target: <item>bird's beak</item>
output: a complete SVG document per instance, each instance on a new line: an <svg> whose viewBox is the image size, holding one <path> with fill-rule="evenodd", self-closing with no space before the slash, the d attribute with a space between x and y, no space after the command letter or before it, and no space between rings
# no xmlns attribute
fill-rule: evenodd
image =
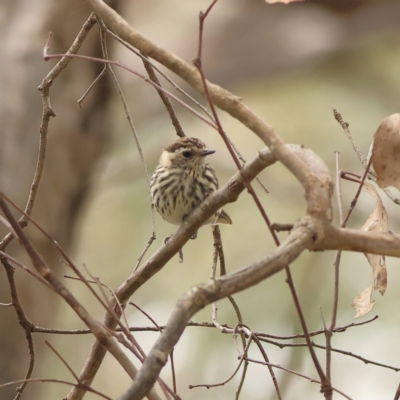
<svg viewBox="0 0 400 400"><path fill-rule="evenodd" d="M210 155L216 152L215 150L208 149L204 149L201 153L201 157L206 157L204 156Z"/></svg>

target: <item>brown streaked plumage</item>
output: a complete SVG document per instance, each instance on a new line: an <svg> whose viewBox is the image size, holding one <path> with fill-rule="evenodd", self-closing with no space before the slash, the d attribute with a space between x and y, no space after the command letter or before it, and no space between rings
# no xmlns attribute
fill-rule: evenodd
<svg viewBox="0 0 400 400"><path fill-rule="evenodd" d="M218 189L218 181L213 168L205 162L206 156L214 153L214 150L207 149L205 144L200 139L189 137L185 137L178 140L165 148L161 155L158 165L151 179L150 185L152 202L165 221L177 225L181 225L187 216L209 195ZM206 223L211 223L215 222L219 223L232 224L231 219L225 211L221 210L214 217L209 219Z"/></svg>

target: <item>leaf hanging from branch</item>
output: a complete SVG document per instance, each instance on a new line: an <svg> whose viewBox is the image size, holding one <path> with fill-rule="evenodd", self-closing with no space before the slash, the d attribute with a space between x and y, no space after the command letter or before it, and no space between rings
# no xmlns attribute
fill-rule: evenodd
<svg viewBox="0 0 400 400"><path fill-rule="evenodd" d="M387 284L387 274L385 260L385 256L374 254L364 253L368 260L372 268L372 281L370 285L353 300L352 305L355 308L356 312L355 318L358 318L368 313L374 307L374 301L371 301L371 298L373 290L378 290L384 296ZM369 194L376 199L376 203L374 209L361 229L362 230L372 232L383 232L387 231L388 219L387 213L384 207L381 199L374 186L368 183L364 183L364 187Z"/></svg>
<svg viewBox="0 0 400 400"><path fill-rule="evenodd" d="M397 113L389 116L382 121L375 134L372 149L372 164L377 176L377 183L381 189L389 186L393 186L400 189L400 114Z"/></svg>
<svg viewBox="0 0 400 400"><path fill-rule="evenodd" d="M371 296L373 291L373 285L371 282L371 284L367 286L367 288L357 295L351 304L354 308L355 308L356 312L355 318L359 318L367 314L373 307L375 303L375 301L371 300Z"/></svg>

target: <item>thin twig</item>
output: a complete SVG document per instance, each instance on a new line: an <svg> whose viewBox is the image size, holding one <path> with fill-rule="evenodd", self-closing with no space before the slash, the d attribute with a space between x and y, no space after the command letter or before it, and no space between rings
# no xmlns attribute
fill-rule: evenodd
<svg viewBox="0 0 400 400"><path fill-rule="evenodd" d="M152 232L147 243L139 257L133 271L136 271L140 265L140 264L151 245L154 241L156 239L156 235L155 232ZM154 209L152 206L152 213L154 219Z"/></svg>
<svg viewBox="0 0 400 400"><path fill-rule="evenodd" d="M353 140L352 136L348 128L349 124L343 121L341 114L335 109L333 110L335 119L338 121L345 133L348 138L362 165L366 168L370 158L364 158L358 148L355 144ZM382 189L390 200L394 202L395 204L400 205L400 199L395 196L388 187ZM376 182L376 173L371 169L368 173L368 178Z"/></svg>
<svg viewBox="0 0 400 400"><path fill-rule="evenodd" d="M78 387L85 390L97 395L107 400L113 400L113 399L96 390L85 384L79 384L62 380L56 379L34 378L32 379L22 380L18 380L10 382L8 382L4 384L0 384L0 388L6 387L12 385L22 383L41 383L45 382L50 383L59 383L75 387Z"/></svg>
<svg viewBox="0 0 400 400"><path fill-rule="evenodd" d="M280 348L291 347L306 347L307 343L284 343L271 340L270 337L283 340L291 339L304 338L304 334L300 334L289 336L283 336L283 337L271 335L260 332L252 332L259 340L276 346ZM66 330L60 330L41 327L32 325L32 333L60 334L65 335L76 335L89 334L92 332L88 329ZM346 351L334 348L331 348L331 351L335 352L361 360L364 364L369 364L393 370L397 372L400 371L400 367L396 367L380 363ZM360 323L354 323L341 327L334 328L334 332L339 333L343 333L348 329L354 327L367 324L375 320L379 317L377 315L371 319ZM133 332L158 332L164 329L164 325L156 327L130 327L129 330ZM187 325L187 327L192 327L215 328L214 323L199 323L190 321ZM323 329L318 331L310 332L310 336L320 335L324 333ZM225 334L233 334L235 330L227 327ZM318 345L312 342L312 346L325 350L327 347ZM115 330L121 333L121 327ZM242 333L245 334L246 330Z"/></svg>
<svg viewBox="0 0 400 400"><path fill-rule="evenodd" d="M367 165L367 160L363 157L360 151L356 145L353 139L349 129L349 123L345 122L340 114L337 109L333 109L334 116L335 118L341 126L348 139L359 159L362 165L363 165L365 169Z"/></svg>
<svg viewBox="0 0 400 400"><path fill-rule="evenodd" d="M209 7L207 8L205 12L200 11L199 18L200 23L199 26L199 33L198 50L198 54L197 56L198 60L202 60L202 56L203 38L203 32L204 24L205 20L212 9L218 0L213 0Z"/></svg>
<svg viewBox="0 0 400 400"><path fill-rule="evenodd" d="M17 393L13 400L18 400L22 395L27 384L32 374L34 368L35 362L35 353L33 340L32 335L32 323L28 319L23 308L18 295L15 279L15 272L13 267L6 258L2 257L0 259L5 269L7 275L8 283L10 288L12 301L11 305L14 306L15 311L18 317L18 322L25 332L25 336L28 346L29 357L28 366L24 379L21 385L16 389Z"/></svg>
<svg viewBox="0 0 400 400"><path fill-rule="evenodd" d="M324 330L326 342L326 374L327 378L331 383L331 343L333 334L336 324L339 296L339 275L340 269L341 251L338 251L335 258L334 267L334 287L333 306L331 320L329 327L326 327L324 322ZM341 172L339 168L339 152L335 152L336 164L336 189L339 211L339 215L341 227L344 227L344 220L342 203L341 186Z"/></svg>
<svg viewBox="0 0 400 400"><path fill-rule="evenodd" d="M350 216L356 205L364 183L370 167L372 162L372 157L369 161L362 177L356 193L350 205L350 207L347 215L345 219L342 224L344 225L342 226L346 226L346 225Z"/></svg>
<svg viewBox="0 0 400 400"><path fill-rule="evenodd" d="M210 119L213 122L213 117L209 110L201 104L195 99L186 92L175 82L166 74L161 70L154 65L148 58L147 62L151 64L152 68L160 74L163 78L169 82L174 89L178 91L204 112ZM106 26L106 32L128 49L143 60L146 58L144 56L132 46L110 30Z"/></svg>
<svg viewBox="0 0 400 400"><path fill-rule="evenodd" d="M140 347L129 331L129 325L124 311L124 307L121 303L113 290L109 286L102 283L98 277L94 277L89 271L85 265L84 266L86 271L93 280L94 278L94 282L98 287L103 296L108 308L114 316L114 318L118 321L118 325L120 326L121 330L129 340L131 344L127 343L125 337L116 335L114 330L109 330L112 335L113 335L126 347L142 362L144 358L144 353L140 351ZM113 298L119 311L118 315L114 310L113 307L103 289L105 287L110 291ZM123 318L125 324L124 326L120 320L119 315ZM91 284L93 282L87 281Z"/></svg>
<svg viewBox="0 0 400 400"><path fill-rule="evenodd" d="M231 381L237 373L246 357L249 348L251 343L252 343L252 339L248 340L248 341L243 353L237 366L237 367L230 377L229 377L224 381L219 383L213 384L205 384L189 385L189 389L191 389L201 387L205 387L208 389L213 387L217 387L222 386Z"/></svg>
<svg viewBox="0 0 400 400"><path fill-rule="evenodd" d="M77 102L82 109L83 105L82 107L83 102L92 89L96 84L96 83L100 81L100 80L104 75L107 69L105 65L102 70L98 76L95 79L84 93L77 101Z"/></svg>
<svg viewBox="0 0 400 400"><path fill-rule="evenodd" d="M226 275L225 257L224 254L222 240L219 225L212 225L212 230L214 241L214 253L216 258L214 263L213 261L213 273L215 278L215 271L217 259L219 259L220 267L220 276ZM239 307L234 299L232 295L227 296L236 314L238 322L234 329L234 337L236 337L237 328L238 324L243 324L243 319ZM247 373L247 369L248 363L244 362L244 366L242 372L241 379L239 383L238 388L235 395L235 400L239 399L242 387ZM216 316L216 309L214 314L214 306L216 307L216 303L212 303L213 311L213 322L220 330L222 333L226 328L226 327L218 323ZM246 346L246 342L245 337L247 336L240 331L240 335L242 342L243 352Z"/></svg>
<svg viewBox="0 0 400 400"><path fill-rule="evenodd" d="M0 193L2 197L3 197L15 207L19 211L25 215L28 220L41 232L48 238L63 257L64 259L63 261L73 270L78 277L81 282L85 284L90 291L100 303L113 317L116 321L123 331L125 327L124 327L115 311L109 305L107 300L103 302L103 300L92 287L90 283L98 284L99 283L96 279L92 282L89 282L75 265L56 240L51 237L39 224L29 216L24 214L23 210L20 208L6 196ZM32 271L22 265L16 260L0 251L0 255L4 254L3 255L24 268L36 277L43 283L47 285L54 290L53 286L49 285L49 283L39 275L35 275L34 271ZM108 286L100 282L100 286L107 287L110 291L113 297L116 298L114 291ZM122 312L123 308L118 299L116 301L118 308Z"/></svg>
<svg viewBox="0 0 400 400"><path fill-rule="evenodd" d="M281 395L277 379L272 366L268 364L268 369L272 379L278 399L278 400L282 400L282 395ZM257 336L253 332L252 337L253 339L257 345L265 361L265 362L269 364L269 359L266 353L266 352Z"/></svg>
<svg viewBox="0 0 400 400"><path fill-rule="evenodd" d="M214 246L213 265L211 278L215 280L216 266L218 258L220 262L220 275L222 276L226 274L225 261L221 236L219 226L217 225L212 225L212 230L214 241ZM243 324L241 313L239 308L233 297L229 294L228 298L232 305L236 313L239 322L234 329L235 337L239 326L247 328L249 332L242 332L240 335L243 346L243 352L246 353L246 344L245 335L256 341L259 347L261 347L265 360L269 361L266 354L257 338L251 333L250 329ZM240 396L241 390L246 376L248 363L245 361L240 382L234 398L238 400ZM227 329L217 322L217 309L215 301L212 305L212 319L215 326L223 332ZM279 399L281 400L281 397L278 385L272 367L269 368Z"/></svg>
<svg viewBox="0 0 400 400"><path fill-rule="evenodd" d="M177 394L177 390L176 375L175 370L174 355L174 351L173 349L169 356L170 357L171 367L172 378L173 386L173 390L175 394Z"/></svg>
<svg viewBox="0 0 400 400"><path fill-rule="evenodd" d="M273 339L288 340L293 339L304 338L304 334L302 333L286 336L280 336L262 333L263 332L254 332L256 333L258 337L265 337ZM364 325L372 322L378 319L378 314L370 319L362 322L353 323L340 327L335 328L333 332L338 333L344 332L348 329L354 327ZM323 334L324 333L324 329L320 329L320 330L308 332L309 336L311 337Z"/></svg>
<svg viewBox="0 0 400 400"><path fill-rule="evenodd" d="M174 394L178 394L177 393L176 374L173 356L173 350L170 355L171 366L171 370ZM137 309L149 319L160 333L162 332L162 329L150 315L144 311L144 310L134 303L130 301L129 304L133 306Z"/></svg>
<svg viewBox="0 0 400 400"><path fill-rule="evenodd" d="M238 158L233 149L229 139L224 130L220 121L215 107L212 101L207 82L202 66L202 51L203 33L204 21L215 4L217 0L214 0L204 13L201 12L199 18L199 38L198 53L197 57L193 62L199 71L204 90L205 96L208 102L216 124L217 125L217 129L225 144L229 152L244 180L246 186L262 216L272 236L276 239L275 242L278 246L278 239L275 232L271 227L271 223L260 201L251 184L248 180L242 173L242 166Z"/></svg>
<svg viewBox="0 0 400 400"><path fill-rule="evenodd" d="M178 136L180 137L184 137L186 136L178 119L170 99L162 90L156 89L170 117L172 123L175 129ZM151 80L161 87L161 84L152 66L147 57L143 54L143 59L144 66Z"/></svg>
<svg viewBox="0 0 400 400"><path fill-rule="evenodd" d="M322 369L315 352L312 346L312 343L308 331L306 323L296 291L289 266L288 264L285 269L287 277L286 283L288 283L295 305L305 337L306 343L311 356L313 362L321 381L321 392L329 398L332 388L331 384Z"/></svg>
<svg viewBox="0 0 400 400"><path fill-rule="evenodd" d="M245 359L243 363L243 368L239 384L235 394L235 400L239 400L240 396L247 374L249 362Z"/></svg>
<svg viewBox="0 0 400 400"><path fill-rule="evenodd" d="M77 300L72 294L57 278L47 265L41 256L36 250L28 239L11 212L10 208L7 206L4 195L0 192L0 207L8 221L9 221L16 233L21 244L25 249L33 265L37 271L51 286L56 293L65 300L67 304L71 307L80 318L91 330L98 340L101 340L102 344L116 359L133 380L137 373L137 369L129 359L127 355L123 352L104 326L95 320ZM78 275L83 281L85 279L79 271L72 263L59 246L60 252ZM154 391L150 391L147 395L155 400L160 398ZM94 292L97 299L103 304L98 295ZM106 311L112 312L105 305ZM89 284L87 284L91 291L93 292Z"/></svg>
<svg viewBox="0 0 400 400"><path fill-rule="evenodd" d="M47 62L49 59L60 58L74 58L92 61L104 64L108 64L117 66L137 76L146 82L165 93L171 98L185 108L204 122L213 128L217 129L215 125L195 110L185 103L180 99L168 91L158 85L139 73L127 67L121 63L116 61L109 60L88 56L76 54L66 54L68 53L60 54L50 54L46 53L44 58ZM51 39L51 34L48 38ZM47 41L50 42L50 40Z"/></svg>
<svg viewBox="0 0 400 400"><path fill-rule="evenodd" d="M147 185L148 193L150 200L151 205L150 180L149 175L146 164L144 156L134 123L129 110L127 102L121 87L117 78L112 68L110 63L106 63L105 66L110 74L116 88L120 97L122 103L137 147L146 181ZM109 59L106 41L106 29L103 23L104 22L100 22L100 38L103 55L105 60L109 61ZM152 227L152 233L149 240L150 245L146 246L145 250L147 250L156 237L154 209L155 208L151 207Z"/></svg>
<svg viewBox="0 0 400 400"><path fill-rule="evenodd" d="M32 328L32 332L51 334L68 335L82 335L89 334L92 332L88 329L78 329L74 330L56 329L41 327L33 325ZM130 332L159 332L166 327L162 325L158 327L144 326L146 327L129 327ZM186 325L189 327L196 327L215 328L214 324L205 322L201 323L191 321ZM116 331L118 332L122 332L121 328L117 328Z"/></svg>
<svg viewBox="0 0 400 400"><path fill-rule="evenodd" d="M64 57L63 56L42 81L38 88L41 93L43 110L42 115L42 119L39 130L40 135L38 155L37 163L27 202L25 209L25 214L18 221L21 227L25 227L28 222L25 215L31 215L32 213L41 180L44 168L47 144L47 137L50 118L56 115L50 104L50 88L61 72L66 68L70 61L72 56L78 52L89 32L96 22L95 13L91 13L89 17L83 25L81 29L70 48L68 50ZM0 243L0 250L4 250L6 246L10 243L14 236L12 233L8 233ZM49 39L43 52L45 54L50 43Z"/></svg>
<svg viewBox="0 0 400 400"><path fill-rule="evenodd" d="M6 259L21 268L30 275L37 279L39 281L46 286L52 290L53 290L51 286L51 285L36 272L32 270L23 264L13 257L2 251L0 251L0 257L2 257Z"/></svg>
<svg viewBox="0 0 400 400"><path fill-rule="evenodd" d="M212 227L212 231L214 239L214 247L211 274L210 278L215 280L216 276L216 273L219 253L218 252L218 248L219 244L216 242L220 241L220 235L218 239L217 233L219 229L218 225L213 224ZM226 328L219 323L217 317L217 313L218 309L217 304L218 303L214 302L212 304L212 321L215 327L219 329L222 333L226 332Z"/></svg>
<svg viewBox="0 0 400 400"><path fill-rule="evenodd" d="M331 342L336 323L338 307L339 295L339 281L340 263L342 251L338 251L335 258L334 267L334 289L333 308L332 313L331 322L329 326L325 331L326 343L326 370L327 378L331 381Z"/></svg>
<svg viewBox="0 0 400 400"><path fill-rule="evenodd" d="M16 204L9 198L2 193L0 193L0 202L2 203L2 207L3 211L8 208L3 199L5 199L15 208L19 211L46 237L51 241L53 245L57 250L63 257L66 263L75 273L79 278L86 286L89 290L106 310L114 317L117 322L123 330L123 326L114 310L105 302L103 300L92 287L88 281L80 271L75 265L56 240L49 235L37 222L28 215ZM33 275L43 283L48 286L53 290L58 291L50 283L39 274L37 274L26 267L22 265L16 260L4 253L0 251L0 255L3 255L17 264L21 266ZM35 257L41 257L37 254L36 250L32 250ZM30 242L26 238L27 242L27 247ZM44 260L40 260L44 264Z"/></svg>
<svg viewBox="0 0 400 400"><path fill-rule="evenodd" d="M61 330L41 327L33 325L32 328L32 332L55 334L73 334L78 335L90 333L90 330L86 329L68 330ZM261 339L266 338L285 340L304 338L304 334L299 334L288 336L278 336L260 332L252 332ZM334 333L344 333L347 329L367 324L379 318L376 316L364 322L350 324L342 327L338 327L334 329ZM160 325L157 327L130 327L129 330L133 332L161 332L165 327L165 325ZM201 323L189 321L187 325L189 327L194 327L215 328L215 324L208 322L201 322ZM324 334L324 330L323 329L309 332L309 336L311 337ZM222 325L229 329L225 334L234 334L234 328L229 328L226 324ZM286 345L275 342L271 342L283 348ZM119 327L116 331L122 331Z"/></svg>
<svg viewBox="0 0 400 400"><path fill-rule="evenodd" d="M70 372L77 382L78 384L82 384L81 380L79 378L75 373L73 370L66 361L56 349L46 340L45 339L45 343L56 355L66 367Z"/></svg>
<svg viewBox="0 0 400 400"><path fill-rule="evenodd" d="M323 383L322 382L312 378L293 370L285 368L279 365L260 361L258 360L247 358L248 361L251 362L259 364L267 365L268 364L275 368L277 368L290 373L306 379L312 383L317 383L321 385L323 385ZM344 397L349 400L353 400L353 399L341 391L333 387L331 389Z"/></svg>
<svg viewBox="0 0 400 400"><path fill-rule="evenodd" d="M214 117L215 122L217 126L217 129L223 140L230 154L236 165L239 172L243 171L242 170L242 166L231 145L230 141L223 128L217 114L216 109L211 99L204 73L202 69L201 63L201 59L198 58L194 60L194 64L198 69L203 83L204 89L205 94ZM242 178L243 178L247 189L251 195L265 222L273 237L274 235L273 228L272 230L271 223L260 201L251 184L246 177L242 173Z"/></svg>
<svg viewBox="0 0 400 400"><path fill-rule="evenodd" d="M220 265L220 276L226 275L226 269L225 258L222 241L219 225L212 225L212 229L214 240L214 246L217 252ZM231 304L236 314L238 322L243 325L243 319L238 305L234 299L232 295L227 296L227 297ZM244 341L243 346L244 348L245 343Z"/></svg>
<svg viewBox="0 0 400 400"><path fill-rule="evenodd" d="M158 325L154 319L140 307L136 304L131 301L129 301L129 304L136 308L138 310L150 320L156 328L157 331L162 332L162 328Z"/></svg>
<svg viewBox="0 0 400 400"><path fill-rule="evenodd" d="M335 186L337 198L339 213L339 219L341 227L344 220L343 206L342 199L341 182L342 172L339 167L339 157L340 153L337 151L335 151L335 155L336 175L336 186Z"/></svg>
<svg viewBox="0 0 400 400"><path fill-rule="evenodd" d="M336 352L344 355L352 357L364 362L365 364L369 364L393 370L397 372L400 371L400 367L396 367L381 363L370 360L358 355L356 355L350 352L334 348L330 348L332 352ZM281 343L262 337L258 334L259 340L270 344L278 346L279 348L292 347L296 348L308 347L308 343ZM326 350L326 346L319 345L311 341L313 347L321 349Z"/></svg>

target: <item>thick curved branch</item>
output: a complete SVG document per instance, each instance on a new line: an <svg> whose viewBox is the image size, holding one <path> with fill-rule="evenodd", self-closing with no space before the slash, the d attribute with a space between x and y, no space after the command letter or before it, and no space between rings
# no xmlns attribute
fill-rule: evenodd
<svg viewBox="0 0 400 400"><path fill-rule="evenodd" d="M307 202L307 213L319 218L321 223L331 216L326 214L326 210L330 209L330 198L319 197L319 179L307 165L288 148L272 126L264 121L243 103L241 99L217 85L207 82L207 86L211 100L217 106L241 122L258 136L270 149L277 159L283 163L296 177L305 189ZM122 39L136 48L143 54L157 61L189 83L199 93L204 94L204 86L197 68L147 39L134 29L115 11L101 0L84 0L89 5L99 18L103 20L108 27Z"/></svg>
<svg viewBox="0 0 400 400"><path fill-rule="evenodd" d="M236 173L226 185L208 197L199 208L195 210L185 222L169 240L167 244L163 246L153 255L120 286L115 293L121 303L125 303L133 294L136 290L161 269L183 246L205 221L224 205L230 202L234 202L245 188L244 176L248 181L252 181L263 169L275 163L277 159L270 149L264 148L250 161L245 164L240 172ZM316 172L320 180L319 190L324 191L323 196L328 197L331 190L331 183L328 170L322 160L306 147L297 145L287 145L288 149L306 164ZM97 341L93 346L91 353L79 378L90 384L102 362L107 351ZM66 399L71 400L80 400L83 395L83 389L73 388ZM103 324L111 329L115 329L117 323L111 314L107 313ZM316 240L320 237L318 228L314 225L313 239ZM114 311L119 314L119 307ZM308 247L312 247L311 242ZM326 182L325 186L322 182Z"/></svg>
<svg viewBox="0 0 400 400"><path fill-rule="evenodd" d="M183 246L208 218L212 216L222 205L236 200L240 193L245 188L243 179L240 173L237 173L226 186L207 198L202 207L196 210L178 230L168 242L163 246L142 266L133 272L129 278L118 288L115 294L121 303L125 303L133 294L142 285L162 268ZM96 341L93 346L92 350L80 375L80 379L90 385L99 368L106 353L106 349L102 346L100 342ZM246 176L249 181L253 179L266 167L276 162L276 158L272 154L269 149L263 149L260 153L244 166L242 173ZM77 400L82 399L85 392L83 388L73 387L67 397L68 400ZM115 329L117 324L115 318L108 312L104 319L103 325L111 329ZM117 307L114 312L119 315L121 310ZM114 303L113 298L110 302Z"/></svg>
<svg viewBox="0 0 400 400"><path fill-rule="evenodd" d="M236 200L245 187L243 175L250 181L254 179L262 170L278 161L267 147L258 153L253 159L245 164L241 171L235 174L231 179L227 185L215 192L206 199L198 209L194 211L186 221L180 226L175 234L154 254L139 268L133 272L129 278L116 290L115 294L121 303L125 303L133 294L133 293L155 274L164 267L167 262L176 254L205 221L218 211L223 205ZM90 385L99 368L106 353L106 351L99 341L95 341L92 350L80 375L80 379ZM73 387L67 397L68 400L79 400L83 398L85 390L81 388ZM116 329L117 323L113 315L107 313L104 319L103 325L111 329ZM300 146L292 146L299 151L304 151ZM117 306L114 311L119 316L120 310ZM110 299L111 304L115 303L115 299Z"/></svg>
<svg viewBox="0 0 400 400"><path fill-rule="evenodd" d="M314 230L311 219L306 217L303 221L295 226L287 239L277 248L262 260L229 274L216 279L212 279L207 282L197 285L184 294L178 302L165 328L151 350L137 376L130 387L119 400L138 400L144 397L154 384L162 368L168 360L168 356L179 339L192 316L207 305L211 303L243 290L258 283L283 269L300 255L305 248L313 241Z"/></svg>
<svg viewBox="0 0 400 400"><path fill-rule="evenodd" d="M348 245L345 240L341 241L340 235L334 233L331 227L332 215L331 199L333 187L329 172L323 162L311 152L297 152L293 150L293 146L287 146L277 134L272 126L266 123L253 112L237 97L215 84L207 83L210 96L213 103L240 121L257 135L270 149L272 158L281 162L288 168L304 187L307 204L307 214L311 219L314 232L313 236L314 242L309 244L310 248L317 250L334 248L334 240L342 246ZM122 285L118 291L122 301L126 301L133 293L139 287L164 266L176 252L201 225L204 217L208 216L228 202L233 201L243 188L236 193L236 186L240 181L240 175L235 181L205 201L200 209L195 212L179 229L167 245L162 247L137 271ZM101 0L85 0L113 32L144 54L160 63L178 75L199 92L203 94L204 86L199 73L196 68L142 36L136 31L117 13ZM397 254L391 249L387 249L392 254ZM364 247L358 243L360 249ZM330 236L329 241L326 235Z"/></svg>
<svg viewBox="0 0 400 400"><path fill-rule="evenodd" d="M122 351L117 342L110 332L94 318L91 315L78 301L56 276L28 239L22 228L12 214L5 201L3 194L0 191L0 208L8 221L21 244L23 246L33 265L36 270L49 285L51 289L64 299L66 303L70 306L91 331L98 341L116 358L119 363L131 378L135 377L137 372L136 368L127 355ZM148 399L159 400L159 396L153 391L148 394Z"/></svg>
<svg viewBox="0 0 400 400"><path fill-rule="evenodd" d="M42 115L42 119L39 130L40 137L37 163L26 206L25 207L25 213L29 216L31 215L34 207L44 169L44 165L46 156L48 129L51 117L55 117L56 115L50 104L50 88L60 74L68 65L71 60L69 57L63 57L52 69L42 81L38 88L41 93L43 110ZM86 21L66 54L70 55L78 52L90 30L97 22L93 12ZM12 241L14 237L10 231L0 243L0 250L5 250L8 244ZM24 227L28 224L28 220L24 214L19 221L20 225Z"/></svg>
<svg viewBox="0 0 400 400"><path fill-rule="evenodd" d="M130 277L123 283L116 293L121 302L125 302L134 292L138 288L165 265L183 246L189 239L202 225L206 220L210 218L221 208L228 203L235 202L245 187L245 179L252 181L262 170L276 162L277 159L270 149L264 148L250 161L245 164L241 171L236 173L226 185L211 195L195 210L178 229L176 233L168 240L167 244L163 246L140 268L132 273ZM303 146L297 145L285 145L289 151L304 162L307 167L316 171L315 175L319 177L320 182L318 189L327 199L331 194L331 182L329 172L322 160L309 149ZM314 240L318 240L318 230L314 225Z"/></svg>
<svg viewBox="0 0 400 400"><path fill-rule="evenodd" d="M332 250L343 250L367 253L379 254L387 256L400 257L400 235L389 232L370 232L352 229L330 227L330 228L326 230L324 240L311 248L313 251Z"/></svg>

